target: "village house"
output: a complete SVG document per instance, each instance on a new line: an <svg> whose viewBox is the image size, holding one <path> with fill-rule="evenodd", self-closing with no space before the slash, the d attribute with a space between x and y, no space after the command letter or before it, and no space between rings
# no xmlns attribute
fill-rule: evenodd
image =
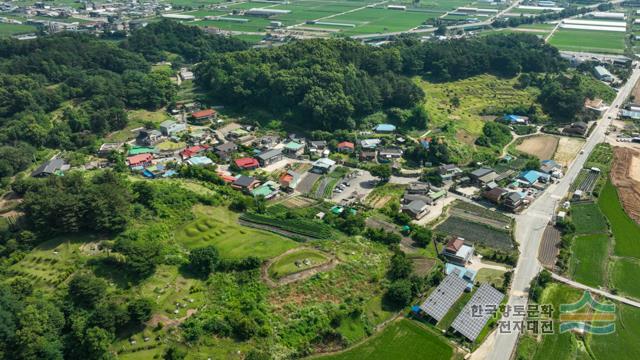
<svg viewBox="0 0 640 360"><path fill-rule="evenodd" d="M280 137L277 135L265 135L255 140L254 145L256 147L262 150L268 149L273 147L280 143Z"/></svg>
<svg viewBox="0 0 640 360"><path fill-rule="evenodd" d="M224 161L228 161L231 157L232 154L236 152L238 148L236 144L232 142L228 142L221 144L214 147L214 151L217 156L222 160Z"/></svg>
<svg viewBox="0 0 640 360"><path fill-rule="evenodd" d="M182 132L186 130L186 125L183 123L179 123L175 121L170 120L166 120L160 124L160 132L165 136L172 136L178 133Z"/></svg>
<svg viewBox="0 0 640 360"><path fill-rule="evenodd" d="M359 155L359 160L362 161L375 161L377 157L377 151L375 150L362 150Z"/></svg>
<svg viewBox="0 0 640 360"><path fill-rule="evenodd" d="M387 162L392 161L392 160L401 158L403 153L402 149L398 148L383 148L378 151L378 160L381 162Z"/></svg>
<svg viewBox="0 0 640 360"><path fill-rule="evenodd" d="M505 196L504 195L503 205L504 207L513 212L517 212L521 209L524 204L524 195L518 192L512 192Z"/></svg>
<svg viewBox="0 0 640 360"><path fill-rule="evenodd" d="M588 129L588 125L586 123L582 122L575 122L563 128L563 133L569 134L573 134L583 136L587 133Z"/></svg>
<svg viewBox="0 0 640 360"><path fill-rule="evenodd" d="M336 162L328 158L323 158L316 160L312 165L312 171L316 173L325 174L330 172L332 168L336 163Z"/></svg>
<svg viewBox="0 0 640 360"><path fill-rule="evenodd" d="M495 204L501 204L503 196L508 193L508 191L504 189L499 187L496 187L484 192L482 196L486 199L490 201Z"/></svg>
<svg viewBox="0 0 640 360"><path fill-rule="evenodd" d="M438 167L438 172L442 181L445 181L452 180L459 176L464 172L454 164L443 164Z"/></svg>
<svg viewBox="0 0 640 360"><path fill-rule="evenodd" d="M249 157L245 157L243 158L239 158L234 161L237 167L243 170L252 170L257 169L260 165L258 161L254 158Z"/></svg>
<svg viewBox="0 0 640 360"><path fill-rule="evenodd" d="M151 164L151 162L153 159L153 155L149 153L145 153L143 154L142 154L130 156L126 159L127 165L132 168L139 167L147 166Z"/></svg>
<svg viewBox="0 0 640 360"><path fill-rule="evenodd" d="M324 151L327 147L327 142L324 140L316 140L314 141L309 141L309 150L311 153L315 153Z"/></svg>
<svg viewBox="0 0 640 360"><path fill-rule="evenodd" d="M60 174L70 168L70 166L63 159L59 158L55 158L45 162L36 169L31 174L32 177L45 177L56 174Z"/></svg>
<svg viewBox="0 0 640 360"><path fill-rule="evenodd" d="M409 183L405 191L406 194L418 194L423 195L427 194L430 190L430 184L425 182L417 181Z"/></svg>
<svg viewBox="0 0 640 360"><path fill-rule="evenodd" d="M192 123L201 125L209 123L211 119L215 119L217 117L217 113L215 110L211 109L207 109L203 110L197 111L191 113L190 120Z"/></svg>
<svg viewBox="0 0 640 360"><path fill-rule="evenodd" d="M296 158L304 154L305 147L305 143L303 142L299 142L295 140L293 140L285 144L283 151L287 156L294 158Z"/></svg>
<svg viewBox="0 0 640 360"><path fill-rule="evenodd" d="M232 188L233 188L247 192L249 192L257 187L260 183L257 179L254 178L249 176L242 175L236 179L232 184Z"/></svg>
<svg viewBox="0 0 640 360"><path fill-rule="evenodd" d="M252 196L256 197L260 197L261 195L264 199L268 200L274 197L278 194L277 184L273 181L268 181L257 187L251 191Z"/></svg>
<svg viewBox="0 0 640 360"><path fill-rule="evenodd" d="M527 116L523 116L511 114L507 114L509 115L504 115L501 119L501 121L510 125L527 125L529 121L529 119Z"/></svg>
<svg viewBox="0 0 640 360"><path fill-rule="evenodd" d="M544 160L541 162L540 171L542 172L550 175L556 177L561 177L562 175L562 165L553 160Z"/></svg>
<svg viewBox="0 0 640 360"><path fill-rule="evenodd" d="M280 176L279 181L281 188L282 188L287 191L293 191L297 186L300 179L300 174L291 170L289 170L285 172Z"/></svg>
<svg viewBox="0 0 640 360"><path fill-rule="evenodd" d="M374 129L375 132L379 133L383 133L387 134L395 132L396 128L396 126L391 124L378 124Z"/></svg>
<svg viewBox="0 0 640 360"><path fill-rule="evenodd" d="M344 141L339 143L338 143L336 149L340 152L346 153L350 153L354 152L355 148L355 146L352 142Z"/></svg>
<svg viewBox="0 0 640 360"><path fill-rule="evenodd" d="M264 167L277 162L283 159L282 149L272 149L264 151L257 155L258 163L259 161L260 165Z"/></svg>
<svg viewBox="0 0 640 360"><path fill-rule="evenodd" d="M408 215L417 220L421 219L429 213L428 204L421 200L415 200L407 204L402 206L402 212Z"/></svg>
<svg viewBox="0 0 640 360"><path fill-rule="evenodd" d="M380 145L381 141L380 139L365 139L360 141L360 145L362 149L375 149Z"/></svg>
<svg viewBox="0 0 640 360"><path fill-rule="evenodd" d="M464 267L468 263L474 252L474 245L467 245L464 238L458 237L451 239L443 249L441 254L446 258L447 262L455 264Z"/></svg>
<svg viewBox="0 0 640 360"><path fill-rule="evenodd" d="M181 151L180 154L182 160L184 161L198 154L200 154L208 150L208 146L204 145L196 145L194 146L188 147Z"/></svg>
<svg viewBox="0 0 640 360"><path fill-rule="evenodd" d="M537 182L547 183L550 179L550 175L539 171L533 170L524 171L520 173L517 179L519 182L527 186L534 186Z"/></svg>
<svg viewBox="0 0 640 360"><path fill-rule="evenodd" d="M492 168L482 167L471 172L469 175L472 181L476 184L482 187L498 178L498 175Z"/></svg>
<svg viewBox="0 0 640 360"><path fill-rule="evenodd" d="M213 165L214 163L211 159L205 156L194 156L189 158L186 162L190 165L195 166L200 166Z"/></svg>
<svg viewBox="0 0 640 360"><path fill-rule="evenodd" d="M161 132L157 130L148 130L144 129L146 130L141 130L138 134L136 138L136 143L143 146L151 146L156 144L161 141L163 136Z"/></svg>

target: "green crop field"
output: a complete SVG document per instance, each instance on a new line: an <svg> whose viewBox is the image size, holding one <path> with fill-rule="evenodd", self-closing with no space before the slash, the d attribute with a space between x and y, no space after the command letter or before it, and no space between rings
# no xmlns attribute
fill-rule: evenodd
<svg viewBox="0 0 640 360"><path fill-rule="evenodd" d="M634 257L640 259L640 228L625 212L619 200L617 190L609 180L604 187L599 197L598 203L602 212L607 218L610 224L615 240L615 244L614 253L619 256L625 256Z"/></svg>
<svg viewBox="0 0 640 360"><path fill-rule="evenodd" d="M308 268L317 266L327 262L329 258L323 253L313 249L301 249L301 250L290 253L283 256L273 263L268 270L270 276L277 279L282 277L302 271ZM304 264L305 260L307 260L309 264Z"/></svg>
<svg viewBox="0 0 640 360"><path fill-rule="evenodd" d="M640 261L635 259L623 258L615 261L612 272L612 278L613 286L622 293L640 300L640 283L637 278L637 275L640 274Z"/></svg>
<svg viewBox="0 0 640 360"><path fill-rule="evenodd" d="M573 224L575 225L577 234L589 234L607 232L607 225L606 220L600 210L598 204L592 203L586 203L584 204L577 204L572 206L571 213Z"/></svg>
<svg viewBox="0 0 640 360"><path fill-rule="evenodd" d="M264 32L266 28L272 20L256 17L248 17L236 15L230 15L229 18L248 19L248 22L242 22L219 20L220 21L212 20L202 20L189 22L188 24L203 27L212 27L224 30L252 32Z"/></svg>
<svg viewBox="0 0 640 360"><path fill-rule="evenodd" d="M435 360L441 359L446 360L452 358L453 350L449 344L438 335L411 320L403 319L391 324L381 332L365 342L351 349L339 354L322 357L320 359L340 360L363 359L373 360L384 359L406 360L420 358Z"/></svg>
<svg viewBox="0 0 640 360"><path fill-rule="evenodd" d="M578 236L573 240L571 264L571 272L574 280L589 286L597 287L604 284L607 265L609 242L609 237L605 234L593 234L589 235Z"/></svg>
<svg viewBox="0 0 640 360"><path fill-rule="evenodd" d="M624 52L625 44L624 40L625 32L596 31L591 30L560 29L554 33L549 42L550 44L561 50L576 51L582 51L600 53L612 53L616 54Z"/></svg>
<svg viewBox="0 0 640 360"><path fill-rule="evenodd" d="M296 247L298 243L294 241L272 233L241 226L237 222L237 215L222 208L200 207L196 210L199 215L197 219L187 224L177 231L176 237L179 243L190 249L211 245L215 246L223 257L236 258L243 258L249 256L257 256L261 258L270 258L276 256L289 249Z"/></svg>
<svg viewBox="0 0 640 360"><path fill-rule="evenodd" d="M607 335L591 336L590 349L596 360L621 359L640 359L640 341L638 341L638 334L640 334L640 309L621 304L617 304L617 311L616 330L614 334Z"/></svg>
<svg viewBox="0 0 640 360"><path fill-rule="evenodd" d="M350 35L403 31L419 26L425 21L430 18L435 18L438 14L434 13L398 11L378 8L368 8L333 17L326 21L341 23L348 23L355 24L356 28L345 28L344 33Z"/></svg>

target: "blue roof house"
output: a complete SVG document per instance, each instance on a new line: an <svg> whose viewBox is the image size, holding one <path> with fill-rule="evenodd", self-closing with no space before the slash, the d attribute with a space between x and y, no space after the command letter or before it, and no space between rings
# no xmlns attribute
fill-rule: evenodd
<svg viewBox="0 0 640 360"><path fill-rule="evenodd" d="M547 182L550 178L550 175L534 170L529 170L521 173L518 177L519 180L524 182L530 185L533 185L539 181Z"/></svg>
<svg viewBox="0 0 640 360"><path fill-rule="evenodd" d="M391 124L378 124L373 130L379 133L391 133L395 131L396 130L396 126Z"/></svg>
<svg viewBox="0 0 640 360"><path fill-rule="evenodd" d="M510 124L527 124L528 122L528 117L511 114L509 114L503 116L503 121L504 121Z"/></svg>

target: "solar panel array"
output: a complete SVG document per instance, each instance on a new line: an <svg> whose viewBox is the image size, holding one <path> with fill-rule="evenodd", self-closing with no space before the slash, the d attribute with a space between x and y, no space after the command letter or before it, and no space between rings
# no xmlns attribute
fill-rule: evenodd
<svg viewBox="0 0 640 360"><path fill-rule="evenodd" d="M467 286L467 281L461 278L458 269L456 269L445 277L443 281L439 285L430 295L420 307L422 311L438 321L442 319L462 294Z"/></svg>
<svg viewBox="0 0 640 360"><path fill-rule="evenodd" d="M487 322L493 314L493 311L487 311L487 309L498 309L500 304L504 297L504 294L500 292L487 283L481 285L453 322L452 327L464 336L471 341L475 341L478 336Z"/></svg>

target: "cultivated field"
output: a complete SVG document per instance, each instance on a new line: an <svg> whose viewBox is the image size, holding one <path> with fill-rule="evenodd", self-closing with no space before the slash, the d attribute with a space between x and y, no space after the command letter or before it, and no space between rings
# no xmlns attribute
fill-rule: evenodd
<svg viewBox="0 0 640 360"><path fill-rule="evenodd" d="M372 192L368 194L364 202L368 205L376 209L382 208L388 203L393 200L399 200L403 193L406 186L397 184L390 184L388 183L381 186L374 188Z"/></svg>
<svg viewBox="0 0 640 360"><path fill-rule="evenodd" d="M623 206L628 215L637 222L640 222L640 168L640 152L634 149L619 147L615 147L613 165L611 168L611 181L616 188Z"/></svg>
<svg viewBox="0 0 640 360"><path fill-rule="evenodd" d="M616 332L614 334L590 337L590 349L597 360L618 359L636 359L640 358L640 343L638 340L638 334L640 334L640 309L621 304L617 304Z"/></svg>
<svg viewBox="0 0 640 360"><path fill-rule="evenodd" d="M576 51L603 53L612 53L616 54L624 52L625 44L624 40L625 32L617 32L590 30L562 29L558 29L549 40L549 43L561 50Z"/></svg>
<svg viewBox="0 0 640 360"><path fill-rule="evenodd" d="M615 260L612 272L612 285L622 293L640 300L640 283L637 279L638 274L640 274L640 259L623 258Z"/></svg>
<svg viewBox="0 0 640 360"><path fill-rule="evenodd" d="M464 237L467 241L502 250L509 250L513 249L512 239L509 231L495 228L490 226L460 218L456 216L450 216L442 223L434 229L438 232L454 236Z"/></svg>
<svg viewBox="0 0 640 360"><path fill-rule="evenodd" d="M577 177L571 186L571 191L580 190L587 194L591 194L597 183L600 173L595 171L592 171L588 169L582 169L579 173Z"/></svg>
<svg viewBox="0 0 640 360"><path fill-rule="evenodd" d="M619 256L628 256L640 259L640 226L631 219L625 212L619 200L616 189L610 181L608 181L602 191L598 199L598 203L602 212L607 218L610 224L615 241L614 253Z"/></svg>
<svg viewBox="0 0 640 360"><path fill-rule="evenodd" d="M339 354L322 357L320 359L337 360L366 359L373 360L392 359L405 360L415 359L417 354L424 358L439 360L449 360L452 356L453 350L449 344L438 335L419 324L410 320L404 319L396 322L388 326L381 332L354 348Z"/></svg>
<svg viewBox="0 0 640 360"><path fill-rule="evenodd" d="M559 138L551 135L538 135L524 138L518 141L516 148L518 151L535 156L541 160L551 159L556 151L559 142Z"/></svg>
<svg viewBox="0 0 640 360"><path fill-rule="evenodd" d="M0 23L0 37L7 37L13 35L27 33L34 33L38 30L35 26L20 24L16 24Z"/></svg>
<svg viewBox="0 0 640 360"><path fill-rule="evenodd" d="M568 166L575 158L578 153L584 144L585 141L583 139L571 137L561 137L556 148L557 149L553 157L554 160L564 166Z"/></svg>
<svg viewBox="0 0 640 360"><path fill-rule="evenodd" d="M501 229L505 228L511 224L512 220L511 218L499 212L493 211L471 203L460 201L455 201L449 209L450 214L460 218Z"/></svg>
<svg viewBox="0 0 640 360"><path fill-rule="evenodd" d="M609 238L607 234L593 234L589 235L577 236L573 241L570 271L574 280L589 286L596 287L605 285L608 258Z"/></svg>
<svg viewBox="0 0 640 360"><path fill-rule="evenodd" d="M571 209L571 215L574 226L575 225L577 234L584 234L603 233L607 231L607 224L605 219L597 204L593 203L581 203L577 204L574 204Z"/></svg>
<svg viewBox="0 0 640 360"><path fill-rule="evenodd" d="M560 242L561 235L558 229L552 226L547 226L543 234L543 238L540 245L538 256L540 262L546 267L551 269L555 266L556 260L559 250L558 246Z"/></svg>
<svg viewBox="0 0 640 360"><path fill-rule="evenodd" d="M237 220L237 215L224 209L201 206L197 208L198 218L178 230L176 236L177 242L190 249L211 245L215 246L223 257L234 258L243 258L249 256L257 256L261 258L270 258L278 255L287 250L297 246L297 242L269 232L250 228L238 225Z"/></svg>

